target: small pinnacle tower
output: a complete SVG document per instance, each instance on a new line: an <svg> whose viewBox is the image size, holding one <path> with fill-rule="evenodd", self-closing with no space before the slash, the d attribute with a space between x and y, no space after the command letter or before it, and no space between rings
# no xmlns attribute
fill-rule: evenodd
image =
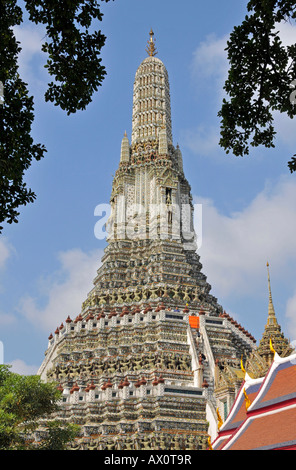
<svg viewBox="0 0 296 470"><path fill-rule="evenodd" d="M269 268L269 262L267 265L268 292L269 294L267 323L266 323L262 338L258 346L252 350L250 354L241 361L241 367L232 367L226 362L220 369L217 367L217 375L215 392L217 401L217 405L225 420L230 410L241 387L246 378L245 373L252 379L259 379L264 377L267 373L276 356L283 358L287 357L295 351L288 340L284 336L278 323L276 316L272 298ZM224 313L223 317L230 317Z"/></svg>
<svg viewBox="0 0 296 470"><path fill-rule="evenodd" d="M276 352L281 356L285 356L291 354L293 348L289 344L289 340L285 338L283 332L281 331L281 327L278 323L276 316L272 298L270 278L269 268L269 264L267 261L268 289L269 294L268 309L268 314L267 321L263 335L261 340L257 349L258 354L265 360L267 364L271 364L274 354L270 346L271 343Z"/></svg>
<svg viewBox="0 0 296 470"><path fill-rule="evenodd" d="M129 162L130 152L130 146L129 141L127 135L126 131L122 140L121 148L121 152L120 163L127 163Z"/></svg>
<svg viewBox="0 0 296 470"><path fill-rule="evenodd" d="M48 346L39 374L45 381L55 381L62 392L61 409L57 414L60 419L81 424L83 438L77 439L73 448L105 450L194 450L207 448L208 432L215 432L216 422L215 371L216 361L235 365L254 348L255 340L240 324L231 322L213 295L196 251L199 238L193 223L193 206L190 186L184 174L181 149L173 144L168 73L162 61L156 57L154 34L151 29L147 50L148 56L142 62L135 74L132 116L132 133L131 141L125 133L121 143L119 164L113 180L110 202L111 214L108 223L107 246L92 287L80 310L72 318L68 317L49 339Z"/></svg>

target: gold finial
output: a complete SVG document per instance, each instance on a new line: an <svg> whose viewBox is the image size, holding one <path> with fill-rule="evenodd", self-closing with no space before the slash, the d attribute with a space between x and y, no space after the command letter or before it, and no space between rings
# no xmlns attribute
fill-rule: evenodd
<svg viewBox="0 0 296 470"><path fill-rule="evenodd" d="M153 57L154 56L157 54L157 50L156 50L154 38L153 39L154 33L152 29L151 30L149 34L150 34L150 40L147 41L147 45L146 52L147 52L149 56Z"/></svg>

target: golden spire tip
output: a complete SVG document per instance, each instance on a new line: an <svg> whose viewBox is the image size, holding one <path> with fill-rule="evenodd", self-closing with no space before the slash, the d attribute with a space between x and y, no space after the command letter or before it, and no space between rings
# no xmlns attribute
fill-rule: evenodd
<svg viewBox="0 0 296 470"><path fill-rule="evenodd" d="M150 57L156 56L157 52L155 45L155 41L153 37L154 35L154 31L153 33L152 27L149 34L150 36L150 40L147 41L147 46L146 51Z"/></svg>

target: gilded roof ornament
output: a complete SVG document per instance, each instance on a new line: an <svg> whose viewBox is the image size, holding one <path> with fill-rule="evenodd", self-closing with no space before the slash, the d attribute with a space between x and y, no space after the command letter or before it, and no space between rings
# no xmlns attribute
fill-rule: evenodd
<svg viewBox="0 0 296 470"><path fill-rule="evenodd" d="M150 57L152 57L156 55L157 53L156 47L155 46L154 33L152 29L151 28L149 35L150 33L150 40L147 41L147 46L146 51Z"/></svg>
<svg viewBox="0 0 296 470"><path fill-rule="evenodd" d="M211 438L209 435L208 440L208 450L213 450L212 443L211 442Z"/></svg>
<svg viewBox="0 0 296 470"><path fill-rule="evenodd" d="M250 408L251 402L246 392L245 387L243 391L243 392L245 399L246 412L247 411L248 411L249 406Z"/></svg>
<svg viewBox="0 0 296 470"><path fill-rule="evenodd" d="M270 337L270 351L275 355L276 352L273 346L272 340Z"/></svg>
<svg viewBox="0 0 296 470"><path fill-rule="evenodd" d="M218 407L216 410L218 422L218 429L219 431L222 425L223 425L223 421L220 414Z"/></svg>
<svg viewBox="0 0 296 470"><path fill-rule="evenodd" d="M246 373L246 371L243 364L243 355L241 358L241 369L243 373Z"/></svg>

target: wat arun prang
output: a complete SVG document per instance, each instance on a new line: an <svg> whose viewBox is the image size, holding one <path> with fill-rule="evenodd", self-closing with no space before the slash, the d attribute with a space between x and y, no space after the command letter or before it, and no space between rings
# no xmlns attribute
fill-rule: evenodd
<svg viewBox="0 0 296 470"><path fill-rule="evenodd" d="M112 209L108 224L108 243L92 288L82 306L81 311L65 320L50 337L44 361L38 373L44 381L56 381L62 392L61 409L58 413L59 419L81 424L81 435L73 446L80 449L116 450L127 449L195 450L207 448L208 436L217 426L215 387L218 363L239 368L240 361L248 356L255 346L255 338L240 325L224 313L211 291L197 253L198 235L194 228L193 206L189 183L184 175L181 149L173 144L168 73L162 61L157 57L153 32L151 30L147 48L148 55L137 69L134 85L131 144L125 133L122 142L119 166L114 177L110 202Z"/></svg>

